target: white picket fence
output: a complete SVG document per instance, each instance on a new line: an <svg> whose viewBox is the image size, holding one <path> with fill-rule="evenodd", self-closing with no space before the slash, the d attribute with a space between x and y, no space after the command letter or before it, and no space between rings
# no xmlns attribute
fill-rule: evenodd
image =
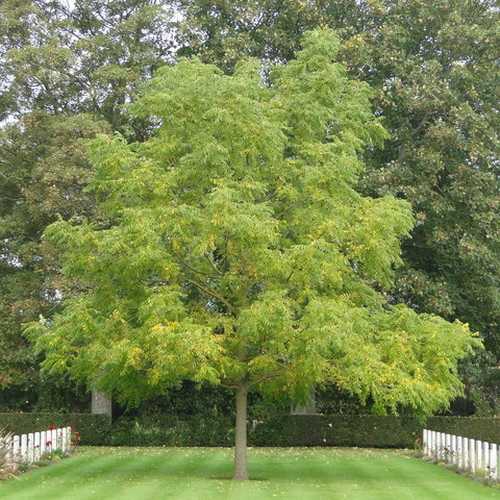
<svg viewBox="0 0 500 500"><path fill-rule="evenodd" d="M456 466L458 470L464 471L474 475L481 476L493 481L499 481L500 475L498 470L500 461L499 456L500 450L500 446L497 444L430 430L424 428L423 433L423 452L425 456L436 461Z"/></svg>
<svg viewBox="0 0 500 500"><path fill-rule="evenodd" d="M64 453L69 453L71 448L71 427L64 427L43 431L19 435L15 435L7 440L7 446L9 450L8 457L8 463L15 464L31 464L39 461L43 455L59 450Z"/></svg>

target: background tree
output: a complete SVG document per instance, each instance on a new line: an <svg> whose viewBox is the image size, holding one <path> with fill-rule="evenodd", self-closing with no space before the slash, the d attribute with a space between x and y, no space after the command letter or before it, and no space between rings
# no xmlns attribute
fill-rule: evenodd
<svg viewBox="0 0 500 500"><path fill-rule="evenodd" d="M103 2L92 0L83 0L73 3L55 0L8 0L1 5L0 36L2 40L1 65L5 79L3 93L5 102L10 101L10 113L25 113L32 110L42 110L49 113L71 113L90 112L103 117L116 129L126 126L126 120L123 116L123 105L131 100L139 83L151 75L155 68L171 59L173 40L172 24L175 18L169 1L159 2L152 0L114 0Z"/></svg>
<svg viewBox="0 0 500 500"><path fill-rule="evenodd" d="M63 285L58 278L58 267L50 248L40 242L41 235L46 226L60 217L68 218L90 216L94 211L94 200L82 191L92 176L92 168L86 158L87 153L82 142L108 130L105 123L95 121L91 116L77 115L70 117L52 116L41 113L32 113L18 123L4 128L0 133L0 226L0 275L1 279L0 310L0 341L2 355L0 359L0 388L6 391L3 395L7 406L9 397L17 394L19 403L28 407L37 402L37 394L47 390L41 383L38 373L39 358L35 356L26 340L22 335L22 323L38 318L39 314L49 316L58 307L61 294L65 292Z"/></svg>
<svg viewBox="0 0 500 500"><path fill-rule="evenodd" d="M340 43L330 30L309 33L296 60L274 70L271 87L263 86L257 61L238 63L234 76L225 76L214 66L191 60L161 69L132 108L136 115L157 124L156 134L145 142L128 145L119 137L94 141L92 157L97 171L93 185L106 225L92 222L76 225L63 221L51 225L45 234L62 251L65 276L80 290L51 321L35 324L30 331L39 349L46 352L45 368L54 373L69 371L75 377L131 403L164 391L184 378L224 385L235 392L236 404L235 479L247 479L246 450L247 398L249 390L304 397L312 385L330 381L365 400L369 395L380 412L395 411L401 403L425 415L443 407L462 390L456 364L476 343L465 325L419 314L404 306L390 306L380 291L391 286L393 266L399 264L400 238L407 236L413 223L409 204L389 196L376 199L361 196L355 189L362 166L358 156L363 147L381 140L386 134L370 111L368 85L348 79L343 65L333 62Z"/></svg>
<svg viewBox="0 0 500 500"><path fill-rule="evenodd" d="M55 383L42 384L38 372L38 359L21 333L21 323L37 318L40 313L49 317L57 308L62 289L50 248L39 241L44 228L59 217L67 219L94 215L94 199L82 192L94 173L80 141L104 132L119 130L131 137L147 132L142 124L132 123L123 106L131 100L139 83L150 76L155 67L169 58L172 46L169 6L166 2L123 0L100 2L89 0L74 2L47 0L7 0L0 3L0 119L5 119L0 134L0 370L0 401L3 405L27 408L43 405L57 406L59 402L43 394ZM79 402L76 396L70 404L78 407Z"/></svg>

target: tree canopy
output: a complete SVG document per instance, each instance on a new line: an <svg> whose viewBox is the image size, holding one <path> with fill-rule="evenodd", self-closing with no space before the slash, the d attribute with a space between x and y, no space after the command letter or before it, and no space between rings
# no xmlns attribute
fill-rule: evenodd
<svg viewBox="0 0 500 500"><path fill-rule="evenodd" d="M307 33L296 59L274 68L266 85L257 60L241 60L231 76L196 59L161 68L130 109L134 116L149 123L153 132L148 140L129 144L119 135L102 137L92 142L90 158L97 173L90 186L98 201L99 218L78 224L61 220L47 228L46 237L61 252L64 275L78 291L52 319L31 326L31 335L38 348L46 353L44 367L51 372L66 372L129 403L164 391L184 378L220 384L234 389L237 397L236 478L245 479L246 393L250 390L304 397L312 385L329 381L365 400L369 396L379 411L396 411L401 403L424 415L445 407L462 390L456 363L478 344L465 325L388 303L386 293L393 283L394 267L401 264L400 241L409 235L414 222L409 203L390 195L371 199L355 190L363 168L360 153L388 136L370 109L371 90L366 84L349 78L343 65L335 61L340 41L329 29Z"/></svg>

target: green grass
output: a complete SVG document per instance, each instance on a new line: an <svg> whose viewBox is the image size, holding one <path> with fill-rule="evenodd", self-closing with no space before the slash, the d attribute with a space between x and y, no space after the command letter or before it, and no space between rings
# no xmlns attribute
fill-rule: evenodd
<svg viewBox="0 0 500 500"><path fill-rule="evenodd" d="M251 449L249 453L251 481L244 483L236 483L230 480L232 469L232 450L216 448L83 448L73 457L47 467L40 468L0 484L0 499L28 500L87 499L99 500L212 499L321 499L420 500L431 499L478 500L484 498L500 498L500 490L484 485L439 466L415 458L408 452L397 451L356 449Z"/></svg>

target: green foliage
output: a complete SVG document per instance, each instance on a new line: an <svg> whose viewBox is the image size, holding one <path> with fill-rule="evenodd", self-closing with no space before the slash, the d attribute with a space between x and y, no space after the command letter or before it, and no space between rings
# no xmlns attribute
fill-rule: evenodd
<svg viewBox="0 0 500 500"><path fill-rule="evenodd" d="M396 281L396 298L410 304L418 311L433 312L448 318L460 318L482 333L487 347L498 357L500 350L499 328L500 306L498 295L500 280L499 270L498 179L497 151L498 135L497 102L495 91L498 74L496 49L498 14L494 1L450 2L444 1L430 2L416 1L401 3L381 2L384 7L378 18L382 26L380 30L365 33L347 43L346 56L351 62L351 71L377 89L376 103L392 136L383 152L377 153L364 181L366 192L378 195L390 192L410 200L418 222L404 248L405 265Z"/></svg>
<svg viewBox="0 0 500 500"><path fill-rule="evenodd" d="M148 76L159 63L168 59L172 51L172 16L170 2L159 3L149 0L115 0L104 2L96 0L84 0L72 5L66 2L49 0L6 0L0 7L0 74L5 75L5 83L0 90L0 102L10 114L38 110L52 114L89 112L105 118L114 129L128 127L127 118L123 116L123 105L131 99L139 83Z"/></svg>
<svg viewBox="0 0 500 500"><path fill-rule="evenodd" d="M304 32L320 27L329 26L349 34L358 33L360 29L369 27L370 16L376 7L376 2L353 2L349 0L318 0L311 2L300 0L221 0L215 3L204 0L180 0L183 18L178 27L179 55L199 55L206 62L215 64L231 73L238 61L243 57L257 57L265 61L281 61L293 59L297 51L301 46L300 39Z"/></svg>
<svg viewBox="0 0 500 500"><path fill-rule="evenodd" d="M188 417L162 416L142 418L120 418L111 426L108 417L85 414L0 413L0 424L16 434L27 433L54 425L71 425L75 432L80 432L82 445L149 446L231 446L234 439L233 420L227 417ZM306 416L286 415L252 423L249 434L250 444L257 446L345 446L368 447L400 447L413 448L420 436L423 423L411 417L318 415ZM492 442L499 442L497 418L431 417L425 424L427 428Z"/></svg>
<svg viewBox="0 0 500 500"><path fill-rule="evenodd" d="M259 423L252 434L252 442L259 446L342 446L349 447L414 448L416 440L420 437L422 425L417 419L391 416L374 416L306 415L285 415L273 419L268 422Z"/></svg>
<svg viewBox="0 0 500 500"><path fill-rule="evenodd" d="M46 430L52 427L71 426L73 433L79 433L80 437L80 444L85 445L101 445L107 443L111 426L111 422L108 416L104 415L97 415L81 413L33 413L11 412L9 413L0 413L0 426L13 434L21 434L41 431Z"/></svg>
<svg viewBox="0 0 500 500"><path fill-rule="evenodd" d="M294 0L227 1L217 2L216 6L203 0L184 1L186 15L182 26L186 53L194 53L230 72L241 55L251 55L266 61L294 59L303 32L319 25L337 28L343 40L340 55L352 76L369 83L375 91L374 106L392 136L384 148L366 151L367 171L361 178L363 191L373 197L390 193L411 203L417 222L410 238L403 245L403 265L398 271L391 301L405 303L416 310L466 322L484 338L486 348L494 354L486 365L478 355L472 361L483 374L469 390L475 402L492 399L487 393L497 392L489 374L500 356L499 250L498 203L498 156L497 81L498 11L496 2L479 0L461 2L412 0L403 2L388 0L302 2Z"/></svg>
<svg viewBox="0 0 500 500"><path fill-rule="evenodd" d="M490 442L498 442L500 438L498 418L459 417L429 417L425 423L410 416L338 415L282 415L264 419L251 419L249 423L249 443L254 446L334 446L414 448L424 427L434 430ZM167 414L143 417L120 417L112 425L106 416L85 414L1 413L0 424L15 434L27 433L47 428L51 425L71 425L74 431L80 433L82 445L147 446L232 446L234 439L234 419L223 415L176 416Z"/></svg>
<svg viewBox="0 0 500 500"><path fill-rule="evenodd" d="M332 31L320 30L307 34L296 60L272 69L270 85L264 86L255 60L241 61L232 77L196 59L161 68L130 109L134 115L155 125L156 133L144 143L127 144L121 136L102 136L92 143L91 157L97 173L92 185L106 224L56 222L44 234L62 255L63 273L81 292L65 302L64 310L47 321L32 324L28 332L40 352L46 353L44 367L50 374L66 373L132 404L165 391L183 379L219 384L232 388L246 386L270 396L305 397L312 385L329 381L365 400L369 396L379 412L395 411L400 403L426 415L444 407L462 390L455 366L477 343L465 326L428 315L418 315L404 306L390 306L381 292L390 288L394 267L400 264L400 240L409 234L413 221L409 205L391 196L375 199L361 196L355 189L364 166L358 157L364 147L379 143L387 135L370 110L368 85L349 79L343 66L334 60L340 43Z"/></svg>
<svg viewBox="0 0 500 500"><path fill-rule="evenodd" d="M359 174L363 191L375 197L390 193L411 203L417 222L410 238L404 242L401 266L389 296L390 303L404 302L418 312L437 314L449 320L457 318L479 331L493 357L475 356L461 373L468 393L482 413L495 412L496 385L493 368L500 353L498 283L498 208L496 90L498 75L496 47L498 12L493 1L450 2L325 0L312 2L289 0L218 1L192 0L172 1L128 0L63 2L58 0L3 0L0 4L0 120L7 119L0 134L0 369L0 388L12 407L39 399L36 390L40 382L37 357L20 333L20 324L43 315L49 319L57 309L53 290L63 288L50 246L40 245L39 238L45 227L57 217L94 217L94 200L81 191L94 174L85 163L86 152L75 145L75 138L92 136L87 131L120 130L128 140L143 140L155 132L158 123L129 114L125 105L135 99L137 89L162 63L173 61L174 55L196 55L232 74L241 56L253 56L265 62L259 73L270 82L273 62L293 59L301 45L302 33L318 26L335 27L343 40L338 52L350 75L372 85L374 108L392 135L383 150L369 145L363 152L368 168ZM392 255L364 254L366 260L385 259L376 279L387 282L387 264ZM382 222L371 244L384 237ZM344 109L336 104L335 111L341 116ZM360 226L359 238L366 237Z"/></svg>

